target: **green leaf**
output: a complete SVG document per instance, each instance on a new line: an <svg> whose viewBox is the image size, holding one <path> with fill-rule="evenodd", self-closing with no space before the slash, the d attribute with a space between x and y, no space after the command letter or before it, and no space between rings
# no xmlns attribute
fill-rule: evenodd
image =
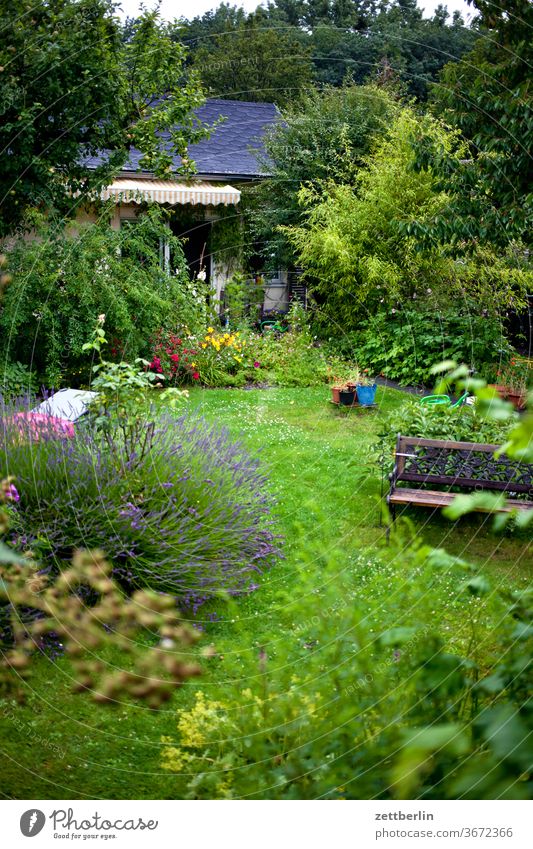
<svg viewBox="0 0 533 849"><path fill-rule="evenodd" d="M10 548L0 541L0 563L5 564L23 565L27 565L28 561L24 558L19 555Z"/></svg>
<svg viewBox="0 0 533 849"><path fill-rule="evenodd" d="M485 512L495 512L502 508L506 502L505 496L498 494L487 492L480 492L471 494L458 494L448 506L443 509L443 515L452 520L455 520L469 513L478 510Z"/></svg>

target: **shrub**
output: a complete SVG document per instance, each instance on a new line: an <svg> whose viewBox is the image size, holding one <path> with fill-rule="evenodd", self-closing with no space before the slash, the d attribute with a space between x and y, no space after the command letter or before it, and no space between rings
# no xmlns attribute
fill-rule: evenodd
<svg viewBox="0 0 533 849"><path fill-rule="evenodd" d="M90 691L92 698L99 703L114 703L127 697L144 700L150 708L160 707L184 681L201 672L199 666L190 662L190 648L198 638L198 634L180 619L172 599L153 592L139 590L129 599L125 599L120 588L110 576L111 567L100 552L76 552L67 570L54 582L40 573L38 563L18 557L4 545L0 562L0 645L2 652L0 663L0 695L24 701L25 693L21 685L32 673L32 656L42 651L50 652L50 644L70 658L73 669L73 689L78 692ZM117 648L128 662L128 670L111 666L99 656L108 647ZM150 648L138 639L147 630L159 640ZM88 605L86 601L88 592L92 593L94 604Z"/></svg>
<svg viewBox="0 0 533 849"><path fill-rule="evenodd" d="M7 399L13 399L36 395L38 390L38 383L36 375L27 365L19 362L14 362L4 361L0 366L0 394Z"/></svg>
<svg viewBox="0 0 533 849"><path fill-rule="evenodd" d="M227 318L230 327L234 328L258 321L261 311L261 306L264 300L264 284L261 278L255 279L249 279L243 272L235 272L225 285L224 294L224 313Z"/></svg>
<svg viewBox="0 0 533 849"><path fill-rule="evenodd" d="M280 336L268 330L261 334L244 330L231 332L208 327L204 334L192 334L186 330L181 333L158 333L153 348L153 354L150 366L153 371L163 375L170 384L197 383L212 387L223 386L241 386L247 383L265 383L288 387L316 385L327 381L332 376L325 352L315 341L309 329L305 312L294 305L287 316L289 330Z"/></svg>
<svg viewBox="0 0 533 849"><path fill-rule="evenodd" d="M305 332L290 330L280 338L267 333L257 339L257 344L255 348L259 365L255 376L258 381L263 381L285 387L311 386L318 385L327 381L329 372L326 357L322 349L316 346L311 336Z"/></svg>
<svg viewBox="0 0 533 849"><path fill-rule="evenodd" d="M39 238L31 241L20 238L7 254L8 264L13 278L5 293L0 313L0 331L2 360L19 360L41 376L46 385L56 387L65 382L76 384L88 382L90 371L82 354L82 346L98 315L105 313L107 331L117 357L123 356L131 360L149 353L148 341L158 328L174 326L181 322L193 328L201 312L199 304L191 298L187 288L186 266L179 240L171 236L164 224L161 211L151 209L130 226L113 231L106 220L80 228L78 233L72 234L63 229L44 228L38 232ZM160 237L169 238L177 274L167 274L160 266Z"/></svg>
<svg viewBox="0 0 533 849"><path fill-rule="evenodd" d="M308 314L298 302L294 300L286 317L288 328L287 332L280 336L267 332L257 337L255 349L259 366L256 376L257 380L265 380L276 385L289 387L318 385L329 380L331 373L325 352L313 337L310 327Z"/></svg>
<svg viewBox="0 0 533 849"><path fill-rule="evenodd" d="M204 334L192 334L187 331L181 332L158 333L153 347L154 351L150 365L152 371L165 377L167 384L197 383L213 387L221 386L242 385L246 382L246 377L253 369L254 358L251 345L244 334L238 331L233 333L216 330L210 326Z"/></svg>
<svg viewBox="0 0 533 849"><path fill-rule="evenodd" d="M426 310L381 311L367 321L361 322L359 330L340 339L334 346L342 353L356 359L360 367L365 367L405 385L433 385L431 366L436 362L450 359L465 363L473 370L491 381L495 378L499 363L508 362L513 350L505 336L499 319L481 314L441 312Z"/></svg>
<svg viewBox="0 0 533 849"><path fill-rule="evenodd" d="M20 439L20 427L14 434L6 415L0 457L0 475L16 470L20 501L16 504L13 542L19 547L30 546L52 572L63 566L78 546L103 549L114 565L114 574L128 587L145 587L178 595L183 602L195 602L224 591L233 594L255 590L258 575L273 561L276 552L273 535L266 519L270 505L265 478L259 470L258 460L248 455L241 443L231 441L228 433L188 414L175 419L165 414L151 426L149 451L144 444L144 429L139 432L137 444L127 448L116 438L111 452L106 438L88 423L77 426L73 440L46 439L43 433L38 442Z"/></svg>

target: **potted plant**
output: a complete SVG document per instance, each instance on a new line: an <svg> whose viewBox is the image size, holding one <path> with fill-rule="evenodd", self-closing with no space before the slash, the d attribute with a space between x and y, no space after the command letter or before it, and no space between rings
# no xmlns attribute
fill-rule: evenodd
<svg viewBox="0 0 533 849"><path fill-rule="evenodd" d="M355 399L355 389L358 378L358 372L351 371L348 375L338 376L332 376L331 381L332 403L337 404L343 403L345 405L350 405L354 403ZM350 401L347 394L343 396L345 400L341 400L341 393L350 393L353 395Z"/></svg>
<svg viewBox="0 0 533 849"><path fill-rule="evenodd" d="M524 408L526 402L528 382L530 375L530 369L527 359L511 358L509 364L498 370L497 375L499 383L491 385L496 391L500 397L511 402L519 410Z"/></svg>
<svg viewBox="0 0 533 849"><path fill-rule="evenodd" d="M358 401L361 406L372 406L375 402L375 397L377 389L377 385L374 378L369 375L368 369L364 369L359 375L356 387Z"/></svg>
<svg viewBox="0 0 533 849"><path fill-rule="evenodd" d="M335 377L332 386L331 384L332 399L331 399L334 404L340 404L340 394L346 387L346 383L342 381Z"/></svg>

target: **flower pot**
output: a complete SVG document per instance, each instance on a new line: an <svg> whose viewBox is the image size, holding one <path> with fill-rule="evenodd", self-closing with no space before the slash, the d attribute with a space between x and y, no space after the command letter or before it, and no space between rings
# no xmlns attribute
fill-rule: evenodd
<svg viewBox="0 0 533 849"><path fill-rule="evenodd" d="M524 408L526 403L526 393L520 391L508 389L506 392L506 399L512 403L516 410L520 410Z"/></svg>
<svg viewBox="0 0 533 849"><path fill-rule="evenodd" d="M340 404L344 406L351 406L355 403L356 393L354 389L344 389L340 391L339 396L340 400Z"/></svg>
<svg viewBox="0 0 533 849"><path fill-rule="evenodd" d="M489 387L495 390L500 398L511 402L516 409L520 410L524 408L526 403L526 392L512 389L500 384L488 384Z"/></svg>
<svg viewBox="0 0 533 849"><path fill-rule="evenodd" d="M341 388L339 387L333 387L331 388L332 394L332 403L337 404L341 403L340 402L340 396Z"/></svg>
<svg viewBox="0 0 533 849"><path fill-rule="evenodd" d="M375 397L377 389L377 384L374 384L370 386L365 386L357 385L357 396L360 406L369 406L373 405L375 401Z"/></svg>

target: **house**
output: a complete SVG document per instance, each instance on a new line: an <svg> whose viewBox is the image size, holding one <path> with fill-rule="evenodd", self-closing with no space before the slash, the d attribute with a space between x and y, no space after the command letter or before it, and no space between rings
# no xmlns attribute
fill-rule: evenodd
<svg viewBox="0 0 533 849"><path fill-rule="evenodd" d="M206 126L215 126L210 136L189 147L189 154L196 166L196 174L189 180L176 176L176 181L155 179L154 174L139 169L140 152L133 150L125 167L103 192L101 198L115 200L115 211L111 225L116 228L136 220L140 203L148 201L166 204L174 210L169 223L174 234L183 239L186 258L192 275L203 270L218 302L223 303L226 282L235 270L232 254L238 250L241 188L266 177L268 173L265 167L266 156L262 142L266 132L280 117L275 104L218 99L209 99L194 112ZM265 289L263 313L287 310L289 299L288 273L281 270L264 279ZM214 236L222 221L228 223L234 242L216 243ZM168 245L162 245L162 260L169 265ZM89 167L96 167L100 160L95 158L88 160ZM259 274L262 270L259 258L253 268ZM181 164L180 157L176 156L174 162L177 169ZM85 213L84 220L91 220L92 213Z"/></svg>

